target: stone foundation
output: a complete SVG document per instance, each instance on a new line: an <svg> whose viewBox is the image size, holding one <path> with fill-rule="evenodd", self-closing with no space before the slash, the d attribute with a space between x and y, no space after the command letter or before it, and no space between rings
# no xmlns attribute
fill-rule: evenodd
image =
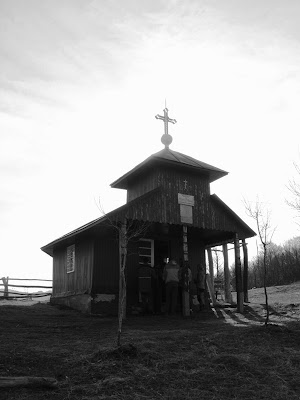
<svg viewBox="0 0 300 400"><path fill-rule="evenodd" d="M80 311L83 313L91 314L91 303L92 299L90 295L86 294L79 294L77 295L73 295L58 297L53 297L53 295L50 299L50 303L53 305L58 305L66 307Z"/></svg>

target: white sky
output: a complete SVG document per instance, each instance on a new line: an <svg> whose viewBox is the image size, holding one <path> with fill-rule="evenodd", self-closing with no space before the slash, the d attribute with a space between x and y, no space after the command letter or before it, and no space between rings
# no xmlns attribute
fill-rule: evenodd
<svg viewBox="0 0 300 400"><path fill-rule="evenodd" d="M52 278L52 258L42 252L39 247L101 215L96 205L99 196L106 212L125 203L125 191L109 188L111 183L151 154L163 148L160 140L164 125L153 117L163 110L166 97L171 119L175 117L179 123L169 128L174 140L171 148L228 171L229 175L212 185L212 190L253 228L254 224L245 214L242 198L255 202L257 194L272 210L272 220L277 229L273 240L278 243L300 234L294 216L285 203L288 192L285 186L294 173L293 162L299 161L300 99L300 4L298 0L152 0L42 0L0 0L0 276L42 278ZM255 239L250 244L250 257L255 255Z"/></svg>

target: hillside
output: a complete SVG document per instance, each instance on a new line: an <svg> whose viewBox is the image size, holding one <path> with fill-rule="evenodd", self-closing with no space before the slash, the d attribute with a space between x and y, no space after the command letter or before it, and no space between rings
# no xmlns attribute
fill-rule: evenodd
<svg viewBox="0 0 300 400"><path fill-rule="evenodd" d="M300 281L287 285L267 287L268 299L270 304L274 304L279 303L283 305L294 304L300 304ZM261 304L265 302L264 292L264 288L253 289L249 290L249 302L257 304L255 303Z"/></svg>

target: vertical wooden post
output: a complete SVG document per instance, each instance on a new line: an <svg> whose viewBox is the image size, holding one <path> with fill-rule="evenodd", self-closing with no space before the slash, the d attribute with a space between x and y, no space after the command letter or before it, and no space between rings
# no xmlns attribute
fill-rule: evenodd
<svg viewBox="0 0 300 400"><path fill-rule="evenodd" d="M244 300L245 302L249 302L248 295L248 253L247 244L244 238L242 241L244 260L243 279Z"/></svg>
<svg viewBox="0 0 300 400"><path fill-rule="evenodd" d="M126 285L125 272L127 252L127 236L126 219L122 224L119 230L119 292L118 315L118 324L117 345L119 346L121 345L121 341L122 325L123 321L126 317Z"/></svg>
<svg viewBox="0 0 300 400"><path fill-rule="evenodd" d="M240 250L238 234L237 235L236 233L234 242L235 254L235 265L236 283L237 303L237 311L241 313L243 313L243 303L244 299L243 292L242 273L241 268L240 254Z"/></svg>
<svg viewBox="0 0 300 400"><path fill-rule="evenodd" d="M182 310L183 316L190 316L190 306L189 291L188 262L188 251L187 230L187 225L183 225L183 257L184 261L183 270L183 276L182 297Z"/></svg>
<svg viewBox="0 0 300 400"><path fill-rule="evenodd" d="M213 304L214 305L216 305L216 299L214 285L214 274L213 261L211 248L207 248L208 261L209 265L209 279L207 279L207 284L209 292L210 297Z"/></svg>
<svg viewBox="0 0 300 400"><path fill-rule="evenodd" d="M209 275L210 273L211 286L214 292L214 270L213 261L212 252L211 248L207 248L207 252L209 265Z"/></svg>
<svg viewBox="0 0 300 400"><path fill-rule="evenodd" d="M4 296L2 296L6 299L8 299L8 284L9 278L7 275L7 278L3 277L1 278L3 282L4 288Z"/></svg>
<svg viewBox="0 0 300 400"><path fill-rule="evenodd" d="M223 249L224 265L224 286L225 298L225 302L230 303L232 302L231 290L230 279L229 263L228 258L228 250L227 243L222 245Z"/></svg>

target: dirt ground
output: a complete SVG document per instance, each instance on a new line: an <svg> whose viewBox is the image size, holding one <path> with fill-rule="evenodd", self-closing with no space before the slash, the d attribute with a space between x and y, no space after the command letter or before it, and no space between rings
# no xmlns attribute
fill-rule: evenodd
<svg viewBox="0 0 300 400"><path fill-rule="evenodd" d="M59 383L55 389L37 388L22 388L0 389L0 400L86 399L202 399L210 400L241 399L270 399L275 400L300 399L300 283L285 287L269 288L270 311L271 325L266 328L264 322L263 289L254 289L249 292L250 303L246 305L244 314L239 314L234 307L217 307L211 311L198 313L187 319L177 316L172 318L163 316L129 317L124 324L121 349L116 348L117 322L115 318L102 318L84 315L75 311L55 308L47 303L33 303L28 307L22 307L16 302L5 304L1 300L0 315L0 376L31 376L54 377Z"/></svg>

